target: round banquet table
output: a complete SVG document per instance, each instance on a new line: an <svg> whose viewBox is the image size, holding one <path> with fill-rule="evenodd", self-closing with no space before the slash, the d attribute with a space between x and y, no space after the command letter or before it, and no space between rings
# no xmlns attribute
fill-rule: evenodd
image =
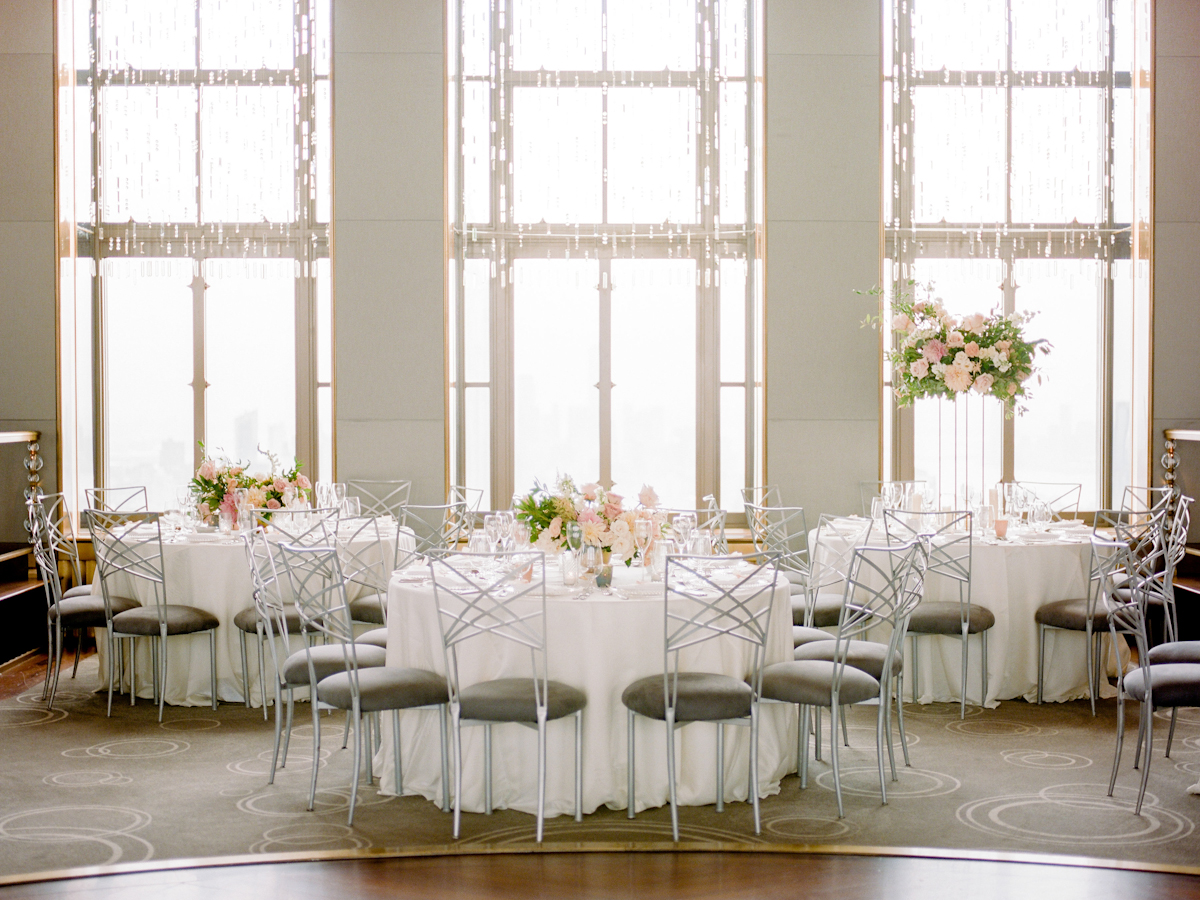
<svg viewBox="0 0 1200 900"><path fill-rule="evenodd" d="M577 588L563 588L556 560L548 558L546 572L546 631L548 676L586 691L587 701L583 714L583 813L602 807L627 809L627 711L620 698L632 681L664 671L664 597L662 584L636 585L639 570L615 566L614 588L625 596L595 592L581 599ZM389 592L387 664L446 672L429 568L415 567L392 576ZM536 813L537 730L506 722L492 727L493 807ZM441 772L438 712L414 709L401 713L402 791L441 803ZM716 725L694 722L676 731L679 804L702 805L715 803ZM781 777L796 769L796 714L793 706L765 703L760 707L759 786L762 797L778 792ZM636 718L636 811L669 802L664 722ZM471 639L459 649L459 673L463 686L492 678L530 674L528 650L489 635ZM574 729L570 718L547 724L546 816L574 813ZM750 657L745 642L732 638L708 641L681 657L681 667L746 676ZM749 728L728 726L725 733L725 800L747 800L749 784ZM463 727L463 810L484 812L483 727ZM771 605L766 664L792 658L790 600L782 578ZM375 759L383 793L396 793L390 727L384 726L382 748Z"/></svg>
<svg viewBox="0 0 1200 900"><path fill-rule="evenodd" d="M988 675L984 706L995 707L1002 700L1022 698L1033 703L1037 698L1039 629L1034 617L1039 606L1058 600L1085 597L1090 570L1090 528L1060 527L1038 535L1011 529L1007 540L977 537L972 543L971 603L991 610L997 622L987 633ZM1085 633L1047 628L1043 696L1044 701L1063 701L1088 697ZM957 636L918 636L918 703L958 702L962 695L961 641ZM979 705L981 648L979 636L970 636L967 703ZM958 601L958 583L939 574L926 578L924 599L936 601ZM911 642L905 641L905 701L911 701L912 681ZM1101 655L1115 675L1116 660L1111 659L1111 645L1106 632ZM1102 697L1116 697L1115 691L1102 676L1100 685ZM882 543L882 527L872 530L870 543ZM887 640L881 629L867 636L873 640ZM1121 664L1127 659L1128 651L1123 649Z"/></svg>
<svg viewBox="0 0 1200 900"><path fill-rule="evenodd" d="M214 614L221 623L215 634L218 700L244 703L246 687L242 675L240 631L233 623L235 615L253 605L253 584L243 540L239 537L199 540L182 536L162 539L168 603L194 606ZM211 683L208 634L174 635L167 638L167 672L165 702L172 706L211 706ZM151 642L140 638L135 643L138 698L153 698ZM145 605L155 602L149 583L123 574L110 579L110 594L132 597ZM253 634L246 635L251 704L256 707L262 704L258 657L258 641ZM101 691L108 689L108 640L97 640ZM130 663L126 660L121 691L128 691ZM288 639L292 650L303 648L301 636L293 635ZM385 542L385 554L393 554L395 530ZM364 591L357 585L347 587L351 600ZM98 571L92 584L97 597L101 589ZM306 691L297 690L297 700L306 696ZM269 686L268 702L274 700Z"/></svg>

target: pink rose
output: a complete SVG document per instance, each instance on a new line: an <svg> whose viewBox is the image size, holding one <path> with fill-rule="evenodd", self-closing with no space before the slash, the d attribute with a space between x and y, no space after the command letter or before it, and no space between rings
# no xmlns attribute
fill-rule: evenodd
<svg viewBox="0 0 1200 900"><path fill-rule="evenodd" d="M1008 392L1010 396L1016 394L1018 389L1018 384L1010 382L1008 386Z"/></svg>
<svg viewBox="0 0 1200 900"><path fill-rule="evenodd" d="M977 357L980 353L980 348L978 343L974 341L965 342L963 350L969 357Z"/></svg>
<svg viewBox="0 0 1200 900"><path fill-rule="evenodd" d="M228 491L223 497L219 505L220 511L224 513L236 514L236 499L232 491Z"/></svg>
<svg viewBox="0 0 1200 900"><path fill-rule="evenodd" d="M271 498L266 503L266 508L271 510L275 510L281 508L281 503L277 499Z"/></svg>
<svg viewBox="0 0 1200 900"><path fill-rule="evenodd" d="M611 521L619 518L623 510L620 502L612 502L611 499L604 506L605 517ZM609 495L610 498L614 495Z"/></svg>
<svg viewBox="0 0 1200 900"><path fill-rule="evenodd" d="M1007 352L1011 347L1011 341L1005 340L1000 340L995 345L996 349L1002 352Z"/></svg>
<svg viewBox="0 0 1200 900"><path fill-rule="evenodd" d="M913 323L909 316L903 313L899 313L892 319L891 326L893 331L908 333L914 328Z"/></svg>
<svg viewBox="0 0 1200 900"><path fill-rule="evenodd" d="M912 376L918 379L923 379L928 375L929 369L929 363L924 357L913 362L909 367L909 371Z"/></svg>
<svg viewBox="0 0 1200 900"><path fill-rule="evenodd" d="M277 492L281 493L290 485L284 478L275 478L272 484L272 488Z"/></svg>
<svg viewBox="0 0 1200 900"><path fill-rule="evenodd" d="M981 332L985 325L986 321L986 317L978 312L965 318L962 324L964 329L971 332L977 333Z"/></svg>
<svg viewBox="0 0 1200 900"><path fill-rule="evenodd" d="M214 463L211 459L206 458L202 463L197 472L197 476L202 479L211 481L214 477L216 473L216 467Z"/></svg>
<svg viewBox="0 0 1200 900"><path fill-rule="evenodd" d="M244 471L244 467L238 466L232 466L229 471L230 476L235 477L239 475Z"/></svg>
<svg viewBox="0 0 1200 900"><path fill-rule="evenodd" d="M654 489L650 486L644 484L638 495L639 502L645 507L651 509L656 508L659 504L660 500Z"/></svg>
<svg viewBox="0 0 1200 900"><path fill-rule="evenodd" d="M972 378L969 371L963 367L956 364L947 367L944 372L944 382L949 389L957 393L967 391L972 385Z"/></svg>
<svg viewBox="0 0 1200 900"><path fill-rule="evenodd" d="M311 488L311 482L304 474L297 475L295 483L298 488L302 490L307 490Z"/></svg>
<svg viewBox="0 0 1200 900"><path fill-rule="evenodd" d="M976 377L972 387L978 393L986 395L992 388L994 381L994 376L985 373Z"/></svg>
<svg viewBox="0 0 1200 900"><path fill-rule="evenodd" d="M597 499L600 487L597 483L589 483L581 486L580 490L585 500L590 501L594 501Z"/></svg>
<svg viewBox="0 0 1200 900"><path fill-rule="evenodd" d="M562 526L562 520L560 516L555 516L551 521L545 532L552 539L560 537Z"/></svg>
<svg viewBox="0 0 1200 900"><path fill-rule="evenodd" d="M928 303L925 301L917 301L913 306L914 313L920 314L924 312L928 307Z"/></svg>
<svg viewBox="0 0 1200 900"><path fill-rule="evenodd" d="M951 348L960 347L964 346L964 338L960 331L953 330L949 332L947 339L947 346Z"/></svg>
<svg viewBox="0 0 1200 900"><path fill-rule="evenodd" d="M939 340L935 339L927 341L921 351L924 358L930 363L935 363L940 361L947 351L946 345Z"/></svg>

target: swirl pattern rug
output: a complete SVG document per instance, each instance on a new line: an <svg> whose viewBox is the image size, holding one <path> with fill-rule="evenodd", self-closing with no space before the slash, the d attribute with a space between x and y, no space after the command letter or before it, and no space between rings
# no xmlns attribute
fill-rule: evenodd
<svg viewBox="0 0 1200 900"><path fill-rule="evenodd" d="M522 813L464 814L462 839L451 839L451 818L422 797L385 797L363 783L354 826L346 825L352 751L341 749L342 714L323 716L319 789L315 811L306 811L312 734L307 704L300 704L288 764L268 786L273 729L259 711L225 703L218 709L168 707L161 725L151 702L115 703L112 718L105 717L104 695L93 693L95 658L85 662L76 681L62 679L54 712L45 710L39 685L0 703L0 787L0 875L178 858L322 851L388 851L532 844L534 817ZM811 762L809 787L802 791L794 774L762 802L763 834L755 836L750 805L731 801L720 814L712 806L681 809L681 839L694 847L734 843L939 848L959 851L1030 852L1192 866L1200 859L1200 798L1186 792L1200 774L1200 709L1181 709L1171 758L1164 758L1169 711L1156 714L1155 756L1141 817L1133 813L1140 773L1132 768L1137 733L1136 710L1127 716L1126 747L1113 798L1106 795L1115 742L1116 704L1108 699L1093 719L1086 701L1038 706L1012 700L993 710L970 708L961 721L957 704L905 705L912 763L889 785L887 806L880 803L875 759L873 707L855 708L849 719L850 748L842 748L841 767L846 817L838 819L829 762ZM567 815L546 821L547 843L663 845L671 840L669 809L661 807L629 820L623 810L601 810L576 823Z"/></svg>

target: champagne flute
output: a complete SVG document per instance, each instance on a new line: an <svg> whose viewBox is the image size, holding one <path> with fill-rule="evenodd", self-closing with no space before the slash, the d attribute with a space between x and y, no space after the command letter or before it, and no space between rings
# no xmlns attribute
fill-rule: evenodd
<svg viewBox="0 0 1200 900"><path fill-rule="evenodd" d="M648 567L647 555L652 536L653 522L646 518L639 518L634 521L633 538L639 554L641 571L640 583L645 583Z"/></svg>

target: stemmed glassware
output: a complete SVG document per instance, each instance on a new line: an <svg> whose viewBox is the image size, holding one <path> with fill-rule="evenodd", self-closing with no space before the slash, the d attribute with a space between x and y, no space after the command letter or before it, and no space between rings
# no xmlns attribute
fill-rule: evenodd
<svg viewBox="0 0 1200 900"><path fill-rule="evenodd" d="M646 518L639 518L634 521L633 536L635 545L639 553L641 572L638 583L645 583L648 570L648 561L647 556L653 533L653 521Z"/></svg>
<svg viewBox="0 0 1200 900"><path fill-rule="evenodd" d="M503 520L501 514L493 513L485 516L484 521L484 527L489 546L489 552L494 553L499 552L501 547Z"/></svg>
<svg viewBox="0 0 1200 900"><path fill-rule="evenodd" d="M697 523L695 513L681 513L674 519L673 528L677 543L686 553L690 550Z"/></svg>

